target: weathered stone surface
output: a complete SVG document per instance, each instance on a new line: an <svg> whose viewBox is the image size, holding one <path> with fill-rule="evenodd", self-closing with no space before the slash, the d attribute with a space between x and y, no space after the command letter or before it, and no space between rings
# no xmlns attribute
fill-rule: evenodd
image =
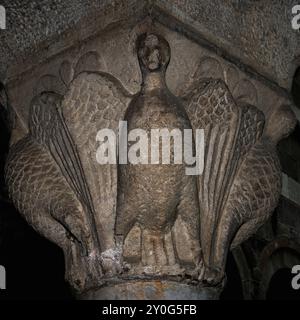
<svg viewBox="0 0 300 320"><path fill-rule="evenodd" d="M235 0L217 1L219 0L207 1L199 1L179 0L175 1L161 0L157 0L157 5L172 15L198 31L206 39L211 43L224 50L231 56L233 56L249 67L285 88L291 88L292 78L296 69L299 64L299 59L300 39L298 31L292 29L292 7L300 3L296 0L285 0L267 1L247 0L243 1Z"/></svg>
<svg viewBox="0 0 300 320"><path fill-rule="evenodd" d="M212 297L201 289L206 282L214 290L223 284L227 254L231 246L237 246L255 232L270 216L279 199L281 175L276 149L277 142L289 134L295 124L295 118L284 98L278 99L276 107L260 105L262 110L253 104L259 104L270 95L274 101L276 97L269 88L259 90L251 80L244 78L239 70L215 56L208 56L199 47L173 32L167 32L162 26L154 26L168 36L168 42L162 36L143 32L154 27L146 21L141 24L129 35L127 29L116 35L119 47L125 46L127 51L116 50L116 38L108 39L109 46L100 55L91 50L100 38L93 39L82 51L69 51L68 58L61 56L50 66L38 70L39 80L31 95L30 110L14 108L20 124L25 124L24 136L11 147L6 173L10 193L18 209L39 232L59 245L65 253L67 278L78 294L106 286L95 297L111 296L111 282L117 280L167 280L190 286L186 292L192 297ZM182 165L137 166L109 164L102 166L96 162L96 131L106 128L117 130L118 120L128 120L129 129L139 128L147 130L159 127L204 129L205 138L205 157L203 174L195 177L183 174ZM133 283L125 285L126 295L136 293ZM202 52L201 59L194 59L194 69L187 54L195 55ZM185 45L181 48L178 44L191 44L191 53L184 54ZM165 74L171 54L172 58L170 74ZM162 296L168 297L170 288L168 283ZM137 68L137 59L131 54L137 52L141 75ZM11 134L19 137L20 129L16 127ZM168 88L167 82L178 96L173 95ZM131 92L124 88L118 79L125 83ZM116 292L124 290L122 285L115 288ZM111 68L111 75L102 71ZM194 285L198 285L199 292L195 293ZM141 88L137 81L142 75ZM44 74L47 68L54 73ZM157 286L150 281L149 286ZM29 81L28 87L34 88Z"/></svg>
<svg viewBox="0 0 300 320"><path fill-rule="evenodd" d="M1 40L0 54L1 58L0 63L1 67L0 72L1 76L4 77L8 68L14 66L19 69L22 65L24 60L34 54L39 53L39 59L43 59L48 55L63 50L67 44L71 45L95 32L106 27L136 14L141 16L145 4L144 1L138 1L134 0L128 1L118 0L110 1L90 1L70 0L66 1L58 0L49 1L45 0L41 1L13 1L5 0L0 3L6 8L7 20L7 29L0 32L0 42ZM66 35L66 32L72 30L72 37Z"/></svg>
<svg viewBox="0 0 300 320"><path fill-rule="evenodd" d="M239 99L243 102L253 103L268 116L281 105L289 102L285 94L275 88L271 88L268 84L250 76L236 65L223 58L180 33L175 32L155 21L147 19L137 24L127 20L125 24L114 26L98 33L87 41L81 42L74 46L72 41L64 44L68 48L64 51L43 52L39 55L40 59L33 55L31 63L27 62L10 71L12 78L7 83L11 104L16 115L15 133L13 135L17 139L25 135L28 130L28 117L30 101L42 90L52 90L62 94L66 88L62 75L62 66L68 63L70 73L69 77L73 77L80 68L81 61L85 58L90 59L85 68L91 71L90 63L96 71L108 72L121 81L129 92L133 94L137 93L140 87L141 77L136 57L134 51L136 37L142 32L150 28L165 37L170 44L172 52L171 60L166 75L167 85L175 95L183 95L190 83L200 78L210 76L216 79L222 79L230 89L235 99ZM97 56L97 62L92 60Z"/></svg>
<svg viewBox="0 0 300 320"><path fill-rule="evenodd" d="M81 41L107 27L126 19L140 20L150 12L157 20L168 24L168 20L165 15L175 17L182 25L177 25L178 29L185 30L185 26L196 31L196 39L207 41L210 46L221 49L231 58L261 75L285 88L290 88L294 72L299 62L299 33L292 29L291 23L292 17L292 7L297 4L297 0L257 1L251 0L241 1L235 0L215 1L171 1L167 0L145 1L125 1L121 0L101 1L63 1L59 0L47 1L13 1L5 0L1 2L7 8L7 30L0 32L1 45L0 52L0 77L11 76L13 64L17 68L21 67L25 59L39 52L37 57L39 61Z"/></svg>

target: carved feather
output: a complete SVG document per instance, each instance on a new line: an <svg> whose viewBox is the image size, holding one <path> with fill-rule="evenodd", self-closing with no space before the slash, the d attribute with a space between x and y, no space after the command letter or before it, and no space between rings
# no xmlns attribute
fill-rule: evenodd
<svg viewBox="0 0 300 320"><path fill-rule="evenodd" d="M214 249L216 238L216 231L232 185L243 157L260 136L263 128L263 115L255 108L248 105L241 107L237 106L224 82L220 80L204 79L194 85L193 89L183 98L186 103L186 110L190 118L193 129L204 129L205 143L205 159L203 175L198 177L199 200L201 211L201 242L205 263L211 265L214 254Z"/></svg>
<svg viewBox="0 0 300 320"><path fill-rule="evenodd" d="M62 112L65 123L74 142L82 165L82 169L86 179L87 186L91 193L91 197L95 211L95 225L102 243L104 244L103 250L114 247L114 227L116 212L117 178L117 166L112 164L102 165L98 164L96 160L96 153L98 146L96 140L96 136L98 131L105 128L113 129L117 134L118 122L124 118L125 111L131 99L130 95L115 78L108 74L102 73L98 73L82 72L73 81L62 103Z"/></svg>
<svg viewBox="0 0 300 320"><path fill-rule="evenodd" d="M82 167L81 162L77 153L76 146L71 136L61 113L60 108L62 97L57 94L49 92L44 92L33 99L30 115L29 129L32 137L37 141L47 148L56 163L73 191L85 209L86 216L86 220L92 238L88 246L90 251L98 249L100 245L95 227L94 219L95 213L90 193Z"/></svg>

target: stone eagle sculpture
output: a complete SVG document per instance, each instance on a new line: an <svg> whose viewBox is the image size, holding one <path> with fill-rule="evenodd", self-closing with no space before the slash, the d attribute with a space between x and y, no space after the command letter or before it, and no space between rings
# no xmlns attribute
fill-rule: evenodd
<svg viewBox="0 0 300 320"><path fill-rule="evenodd" d="M288 106L283 106L274 111L265 124L264 114L254 106L235 102L227 86L222 80L207 78L194 82L181 97L175 97L166 86L165 75L171 54L168 42L159 35L147 33L137 37L137 52L143 79L140 92L135 95L129 94L118 80L109 74L100 72L82 71L71 82L65 95L45 91L32 99L29 117L29 133L11 147L6 166L6 180L12 200L19 211L38 232L61 247L65 253L67 279L79 293L112 281L119 282L133 281L137 279L170 279L174 281L197 284L204 282L215 287L223 281L227 254L230 248L238 245L254 233L269 218L277 204L281 189L281 171L276 149L277 142L291 132L295 124L294 116ZM129 129L141 128L147 131L153 128L203 129L205 139L204 170L202 175L196 176L185 175L183 165L99 164L96 160L96 136L99 129L108 128L118 131L119 120L127 120Z"/></svg>

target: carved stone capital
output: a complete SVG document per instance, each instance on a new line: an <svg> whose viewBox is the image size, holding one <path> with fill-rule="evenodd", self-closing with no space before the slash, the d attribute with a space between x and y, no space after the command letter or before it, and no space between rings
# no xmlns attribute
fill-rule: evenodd
<svg viewBox="0 0 300 320"><path fill-rule="evenodd" d="M226 260L229 249L239 245L250 236L269 218L277 204L281 188L281 171L276 149L277 143L291 132L296 122L286 97L277 95L271 87L241 70L237 66L180 34L168 29L164 26L147 19L140 24L98 35L78 47L71 47L22 77L29 81L11 81L9 87L16 123L12 132L12 143L6 169L6 179L11 197L19 211L37 231L61 247L64 252L66 263L66 278L82 299L217 299L224 285ZM196 150L196 129L202 129L204 134L203 171L198 175L187 175L185 164L132 164L116 163L99 164L96 153L100 145L97 137L99 130L108 128L120 134L119 121L127 121L128 130L143 129L149 136L151 129L166 129L193 130L194 138L191 143Z"/></svg>

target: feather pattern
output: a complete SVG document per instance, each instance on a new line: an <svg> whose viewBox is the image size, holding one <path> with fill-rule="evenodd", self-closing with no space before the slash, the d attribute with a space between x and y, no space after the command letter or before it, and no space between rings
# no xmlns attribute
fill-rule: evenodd
<svg viewBox="0 0 300 320"><path fill-rule="evenodd" d="M116 213L117 181L117 170L116 165L99 165L96 160L96 151L97 145L96 136L99 129L108 128L116 130L118 126L118 121L123 119L124 114L131 97L115 78L107 74L101 73L81 72L71 83L64 97L53 92L44 92L36 96L31 103L29 119L29 132L26 136L11 147L6 168L6 180L8 184L10 194L17 208L37 231L63 248L67 261L74 261L66 271L66 276L79 291L99 283L99 279L104 275L118 273L120 259L115 259L114 255L119 253L115 250L114 235L114 225Z"/></svg>
<svg viewBox="0 0 300 320"><path fill-rule="evenodd" d="M91 240L88 245L90 252L96 249L100 246L99 240L96 232L94 220L95 212L92 202L89 188L86 183L86 179L82 167L81 162L78 156L75 143L71 136L61 113L61 106L62 96L49 92L45 92L33 99L30 118L31 118L30 125L31 136L37 141L46 147L52 158L59 167L61 172L78 199L84 207L87 215L86 220L91 236Z"/></svg>
<svg viewBox="0 0 300 320"><path fill-rule="evenodd" d="M117 132L119 120L123 120L126 109L131 99L130 95L115 78L108 74L100 73L83 72L76 77L71 84L69 90L66 94L62 103L62 115L69 134L76 143L76 148L79 156L87 187L91 192L92 205L95 210L95 225L102 243L104 244L103 250L110 248L114 246L114 224L116 212L117 178L117 166L113 164L107 164L101 165L97 163L96 158L97 145L96 140L97 131L106 128L113 129L116 134Z"/></svg>
<svg viewBox="0 0 300 320"><path fill-rule="evenodd" d="M186 104L186 109L192 124L193 130L200 129L204 129L205 144L204 167L203 174L198 177L198 182L201 223L201 242L205 264L209 265L213 263L214 255L214 249L217 229L233 183L244 156L251 147L262 134L263 124L263 117L262 113L252 106L246 105L241 107L236 104L224 82L220 80L204 79L193 85L193 87L183 98Z"/></svg>

